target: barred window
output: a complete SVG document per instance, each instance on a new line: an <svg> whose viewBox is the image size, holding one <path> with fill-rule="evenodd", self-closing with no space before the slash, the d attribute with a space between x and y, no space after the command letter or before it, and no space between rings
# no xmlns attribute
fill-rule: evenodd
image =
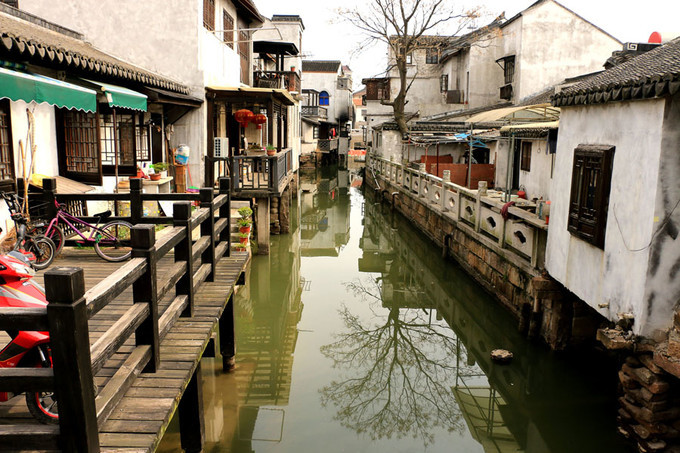
<svg viewBox="0 0 680 453"><path fill-rule="evenodd" d="M574 157L571 188L571 196L569 208L568 231L595 246L603 249L604 245L614 154L615 147L608 145L579 145L574 152Z"/></svg>
<svg viewBox="0 0 680 453"><path fill-rule="evenodd" d="M215 31L215 0L203 0L203 24L206 29L210 31Z"/></svg>
<svg viewBox="0 0 680 453"><path fill-rule="evenodd" d="M151 149L149 125L139 124L135 126L136 150L136 155L137 161L151 161L151 154L150 149Z"/></svg>
<svg viewBox="0 0 680 453"><path fill-rule="evenodd" d="M440 76L440 92L442 92L443 93L448 91L448 74L444 74Z"/></svg>
<svg viewBox="0 0 680 453"><path fill-rule="evenodd" d="M510 57L506 57L504 63L504 79L506 85L512 83L514 78L515 66L515 55Z"/></svg>
<svg viewBox="0 0 680 453"><path fill-rule="evenodd" d="M58 109L58 120L61 125L58 129L59 145L59 171L62 176L90 184L100 185L102 181L102 172L98 141L99 135L97 114L72 110Z"/></svg>
<svg viewBox="0 0 680 453"><path fill-rule="evenodd" d="M118 175L132 176L136 174L136 150L135 121L138 115L136 114L123 114L116 112L116 123L114 125L113 114L100 114L100 142L103 171L105 175L114 175L116 164L118 167Z"/></svg>
<svg viewBox="0 0 680 453"><path fill-rule="evenodd" d="M10 117L10 107L7 99L0 102L0 189L5 190L10 190L14 183L15 178L13 152Z"/></svg>

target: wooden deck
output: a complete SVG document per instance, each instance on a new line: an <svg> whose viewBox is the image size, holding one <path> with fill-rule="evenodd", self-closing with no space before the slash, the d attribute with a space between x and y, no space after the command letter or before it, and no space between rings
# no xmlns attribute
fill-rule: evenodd
<svg viewBox="0 0 680 453"><path fill-rule="evenodd" d="M214 282L205 282L195 294L195 315L190 318L179 318L169 331L160 344L160 366L156 373L140 373L113 412L99 428L99 440L102 452L151 452L155 450L193 377L209 342L216 335L218 323L239 279L249 262L250 256L248 252L232 252L231 257L224 257L217 263ZM104 262L90 250L64 251L52 266L80 267L84 269L87 290L91 288L114 272L123 264ZM94 344L132 305L132 287L128 289L93 317L89 322L90 344ZM43 425L37 424L28 412L23 394L5 403L0 403L0 425L34 424L37 430ZM134 348L134 340L128 340L104 365L95 375L95 382L100 392L121 368ZM158 262L158 286L163 286L165 273L170 273L175 261L171 251ZM159 303L159 315L161 318L176 295L171 290ZM42 274L35 276L42 284ZM0 338L1 344L6 344L6 338Z"/></svg>

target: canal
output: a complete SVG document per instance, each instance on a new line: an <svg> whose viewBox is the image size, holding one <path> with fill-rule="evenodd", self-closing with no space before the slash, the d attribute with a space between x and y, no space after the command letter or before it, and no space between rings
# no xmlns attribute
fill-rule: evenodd
<svg viewBox="0 0 680 453"><path fill-rule="evenodd" d="M270 256L254 256L246 284L236 297L237 369L231 374L221 374L219 360L203 359L206 451L242 453L293 452L631 452L616 430L616 365L597 351L576 355L554 354L542 345L530 343L517 333L516 321L476 283L452 262L440 258L441 252L399 216L362 193L351 173L332 167L319 170L303 179L299 202L291 214L291 234L273 237ZM516 357L510 365L492 364L488 354L495 348L509 349ZM162 453L179 450L179 437L176 422L159 448Z"/></svg>

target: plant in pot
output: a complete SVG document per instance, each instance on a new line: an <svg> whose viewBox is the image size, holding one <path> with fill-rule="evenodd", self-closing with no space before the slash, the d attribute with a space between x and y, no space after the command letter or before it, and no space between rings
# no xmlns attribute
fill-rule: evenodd
<svg viewBox="0 0 680 453"><path fill-rule="evenodd" d="M239 233L239 243L243 246L247 245L249 237L249 234L247 233Z"/></svg>
<svg viewBox="0 0 680 453"><path fill-rule="evenodd" d="M250 233L251 229L252 221L250 218L241 218L237 220L237 224L239 228L239 232L245 234Z"/></svg>
<svg viewBox="0 0 680 453"><path fill-rule="evenodd" d="M273 156L275 155L277 151L275 147L271 145L267 145L267 155L269 156Z"/></svg>
<svg viewBox="0 0 680 453"><path fill-rule="evenodd" d="M168 164L164 162L158 162L150 166L153 168L154 172L160 175L160 178L167 178L167 174Z"/></svg>
<svg viewBox="0 0 680 453"><path fill-rule="evenodd" d="M250 219L253 213L252 209L249 207L245 206L238 209L238 212L242 219L246 219L246 218Z"/></svg>

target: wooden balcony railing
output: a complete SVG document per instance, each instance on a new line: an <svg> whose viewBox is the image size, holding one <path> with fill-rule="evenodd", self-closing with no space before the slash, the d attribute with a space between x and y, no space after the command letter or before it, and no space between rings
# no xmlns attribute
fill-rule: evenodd
<svg viewBox="0 0 680 453"><path fill-rule="evenodd" d="M257 192L275 195L279 195L285 187L285 183L293 171L292 150L289 148L278 152L275 156L259 155L244 155L234 156L232 163L233 185L232 187L234 192Z"/></svg>
<svg viewBox="0 0 680 453"><path fill-rule="evenodd" d="M253 75L254 81L254 86L260 88L286 89L290 92L301 92L301 83L300 76L297 72L289 71L255 71Z"/></svg>

